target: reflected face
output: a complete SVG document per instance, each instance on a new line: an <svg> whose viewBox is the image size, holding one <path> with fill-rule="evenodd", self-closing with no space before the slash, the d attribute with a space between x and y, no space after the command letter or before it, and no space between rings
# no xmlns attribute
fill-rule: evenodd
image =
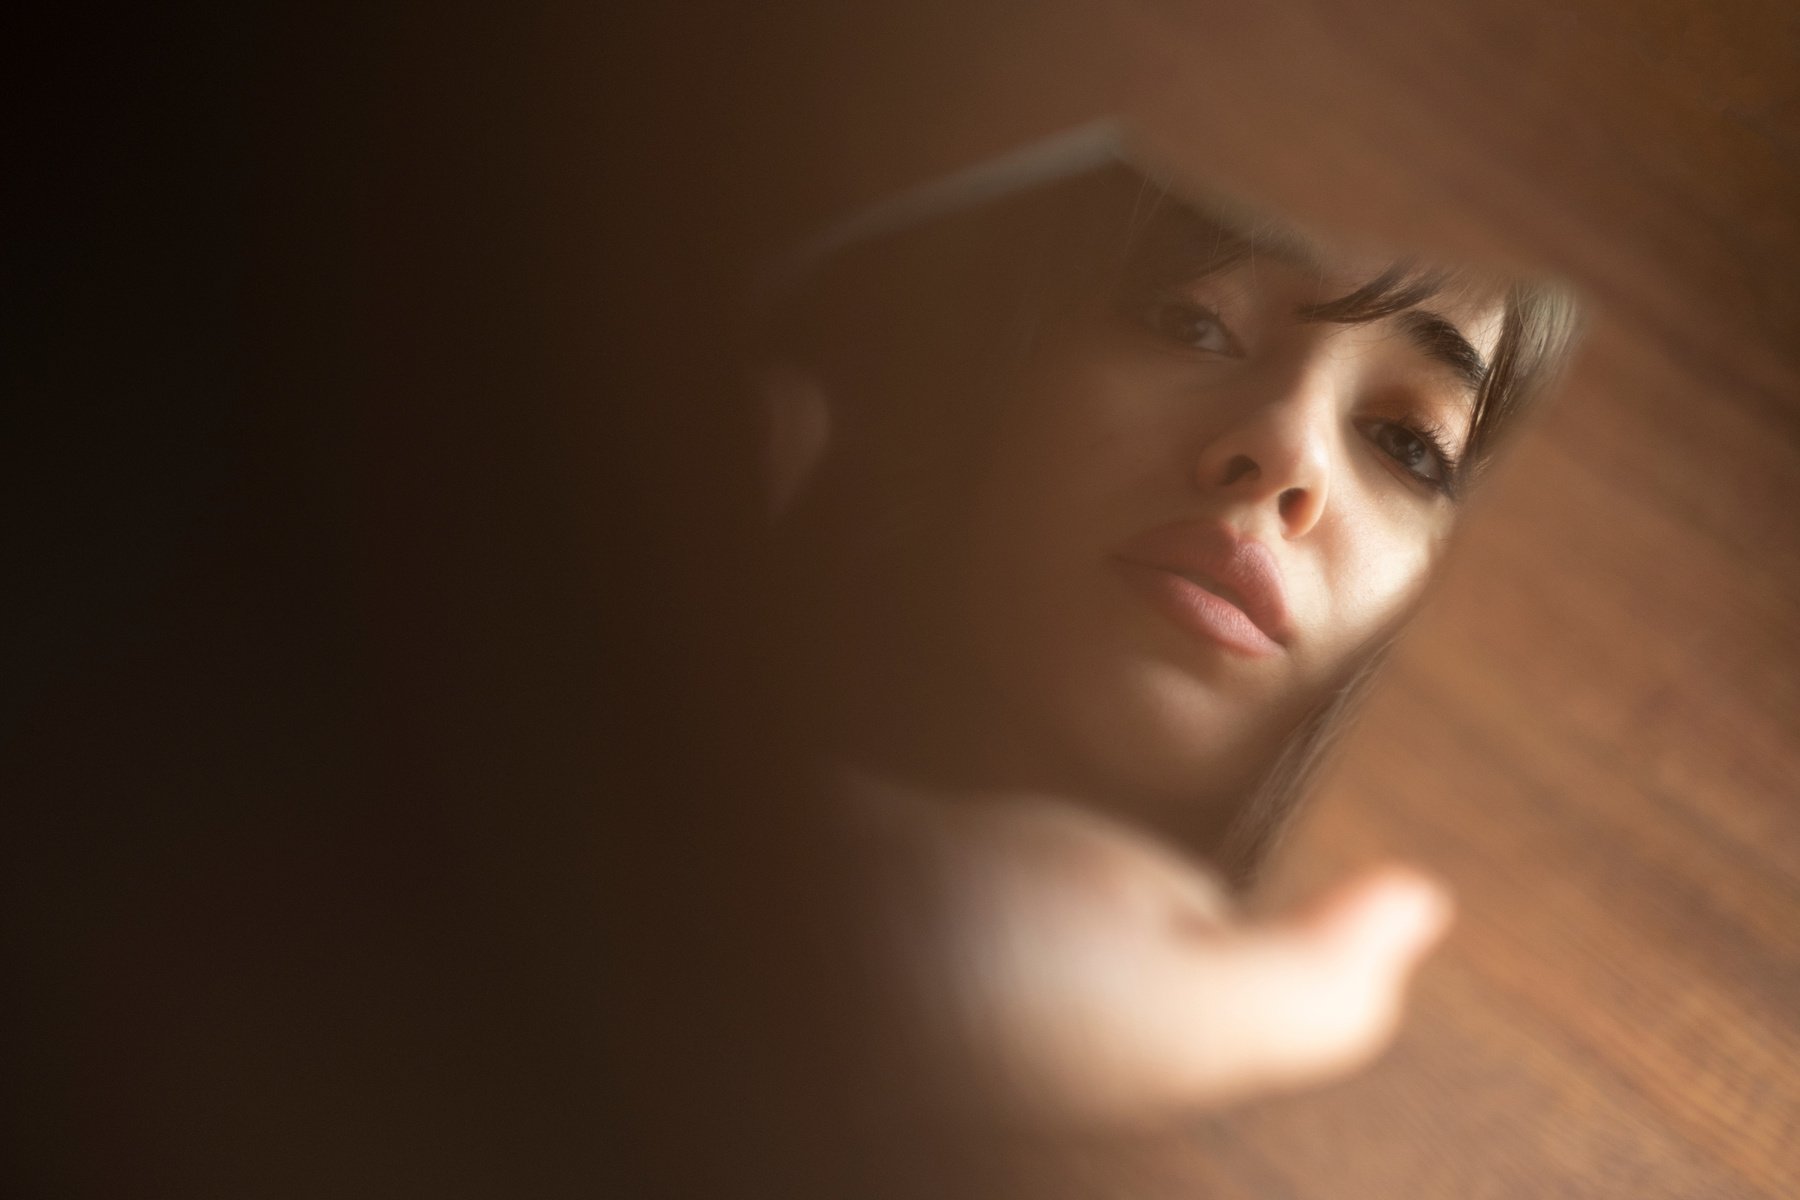
<svg viewBox="0 0 1800 1200"><path fill-rule="evenodd" d="M1500 336L1500 298L1447 290L1381 319L1339 324L1307 311L1355 292L1371 272L1325 270L1298 257L1254 254L1198 277L1138 287L1085 307L1042 337L1001 420L993 459L973 505L965 563L971 651L1014 723L1003 753L1036 763L1131 808L1241 794L1285 737L1406 614L1438 558L1455 517L1463 454L1479 380Z"/></svg>

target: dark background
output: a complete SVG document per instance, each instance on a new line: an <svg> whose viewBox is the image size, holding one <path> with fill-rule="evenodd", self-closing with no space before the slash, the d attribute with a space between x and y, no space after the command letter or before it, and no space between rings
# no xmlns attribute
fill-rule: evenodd
<svg viewBox="0 0 1800 1200"><path fill-rule="evenodd" d="M746 968L762 942L733 928L783 930L781 948L805 943L800 926L774 916L806 857L762 792L755 713L733 662L753 625L738 585L751 452L731 373L734 291L746 249L735 217L712 107L740 85L718 20L378 4L345 12L238 6L72 19L17 45L31 72L10 189L27 210L8 236L9 577L4 738L7 971L19 1015L6 1024L12 1195L511 1195L691 1187L722 1172L754 1179L765 1136L707 1115L768 1071L765 981L810 977L801 950L782 973Z"/></svg>

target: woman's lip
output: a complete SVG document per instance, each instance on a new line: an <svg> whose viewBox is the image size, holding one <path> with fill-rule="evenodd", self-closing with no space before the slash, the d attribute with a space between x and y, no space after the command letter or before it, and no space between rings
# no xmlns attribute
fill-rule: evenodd
<svg viewBox="0 0 1800 1200"><path fill-rule="evenodd" d="M1280 573L1272 552L1259 541L1243 537L1221 522L1181 521L1158 527L1130 541L1114 558L1129 578L1179 623L1236 649L1267 655L1285 645L1293 634Z"/></svg>
<svg viewBox="0 0 1800 1200"><path fill-rule="evenodd" d="M1126 581L1155 608L1182 629L1250 657L1267 657L1280 651L1281 645L1259 628L1241 608L1224 597L1174 572L1121 558L1113 560Z"/></svg>

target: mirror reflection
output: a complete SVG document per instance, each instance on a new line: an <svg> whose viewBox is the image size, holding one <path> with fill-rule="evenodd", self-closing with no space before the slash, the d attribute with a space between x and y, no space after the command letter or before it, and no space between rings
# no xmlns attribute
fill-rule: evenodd
<svg viewBox="0 0 1800 1200"><path fill-rule="evenodd" d="M791 677L798 727L837 788L875 806L991 898L953 913L925 942L1008 946L965 956L1005 1015L976 1040L1062 1078L1067 1104L1121 1111L1210 1096L1192 1074L1273 1077L1288 1068L1203 1062L1167 1078L1191 1036L1156 1024L1160 1003L1102 997L1069 964L1173 975L1141 995L1182 996L1190 946L1142 931L1172 912L1214 931L1229 926L1230 888L1249 882L1429 579L1489 463L1566 357L1574 309L1557 286L1327 243L1288 222L1213 198L1180 194L1116 154L1010 188L1002 162L829 231L796 257L766 312L753 371L768 420L768 483L779 588L779 668ZM1419 879L1389 878L1352 889L1327 909L1395 908L1387 975L1394 985L1442 924L1441 899ZM1341 996L1324 1018L1371 1045L1378 1001L1359 1017ZM1098 1028L1115 1030L1119 1046L1045 1054ZM1015 987L1001 961L1027 957L1034 988ZM1247 997L1282 1003L1260 984Z"/></svg>

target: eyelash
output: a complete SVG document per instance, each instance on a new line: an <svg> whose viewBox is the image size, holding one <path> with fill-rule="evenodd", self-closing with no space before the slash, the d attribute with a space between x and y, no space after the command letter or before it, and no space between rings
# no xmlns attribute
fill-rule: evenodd
<svg viewBox="0 0 1800 1200"><path fill-rule="evenodd" d="M1433 492L1448 498L1455 499L1460 462L1450 449L1448 436L1440 427L1415 418L1393 420L1383 419L1359 422L1359 426L1378 451L1395 463L1410 479ZM1138 323L1155 336L1185 347L1206 353L1242 357L1243 349L1216 311L1187 299L1162 295L1153 297L1138 307L1136 317ZM1435 465L1435 477L1417 470L1397 453L1381 444L1379 430L1399 430L1415 441ZM1203 321L1218 333L1226 347L1217 350L1197 345L1195 340L1171 329L1164 319L1173 313L1188 321Z"/></svg>
<svg viewBox="0 0 1800 1200"><path fill-rule="evenodd" d="M1386 456L1417 483L1445 497L1455 499L1461 462L1449 448L1447 434L1440 428L1418 419L1377 419L1361 422L1360 427L1378 451ZM1415 441L1435 465L1436 477L1422 473L1381 442L1382 430L1397 430Z"/></svg>
<svg viewBox="0 0 1800 1200"><path fill-rule="evenodd" d="M1154 336L1186 348L1231 357L1242 357L1243 349L1217 312L1187 299L1165 295L1158 295L1137 306L1133 315L1138 324ZM1217 332L1224 343L1223 348L1215 349L1200 345L1197 341L1171 328L1165 319L1172 314L1191 322L1203 322Z"/></svg>

